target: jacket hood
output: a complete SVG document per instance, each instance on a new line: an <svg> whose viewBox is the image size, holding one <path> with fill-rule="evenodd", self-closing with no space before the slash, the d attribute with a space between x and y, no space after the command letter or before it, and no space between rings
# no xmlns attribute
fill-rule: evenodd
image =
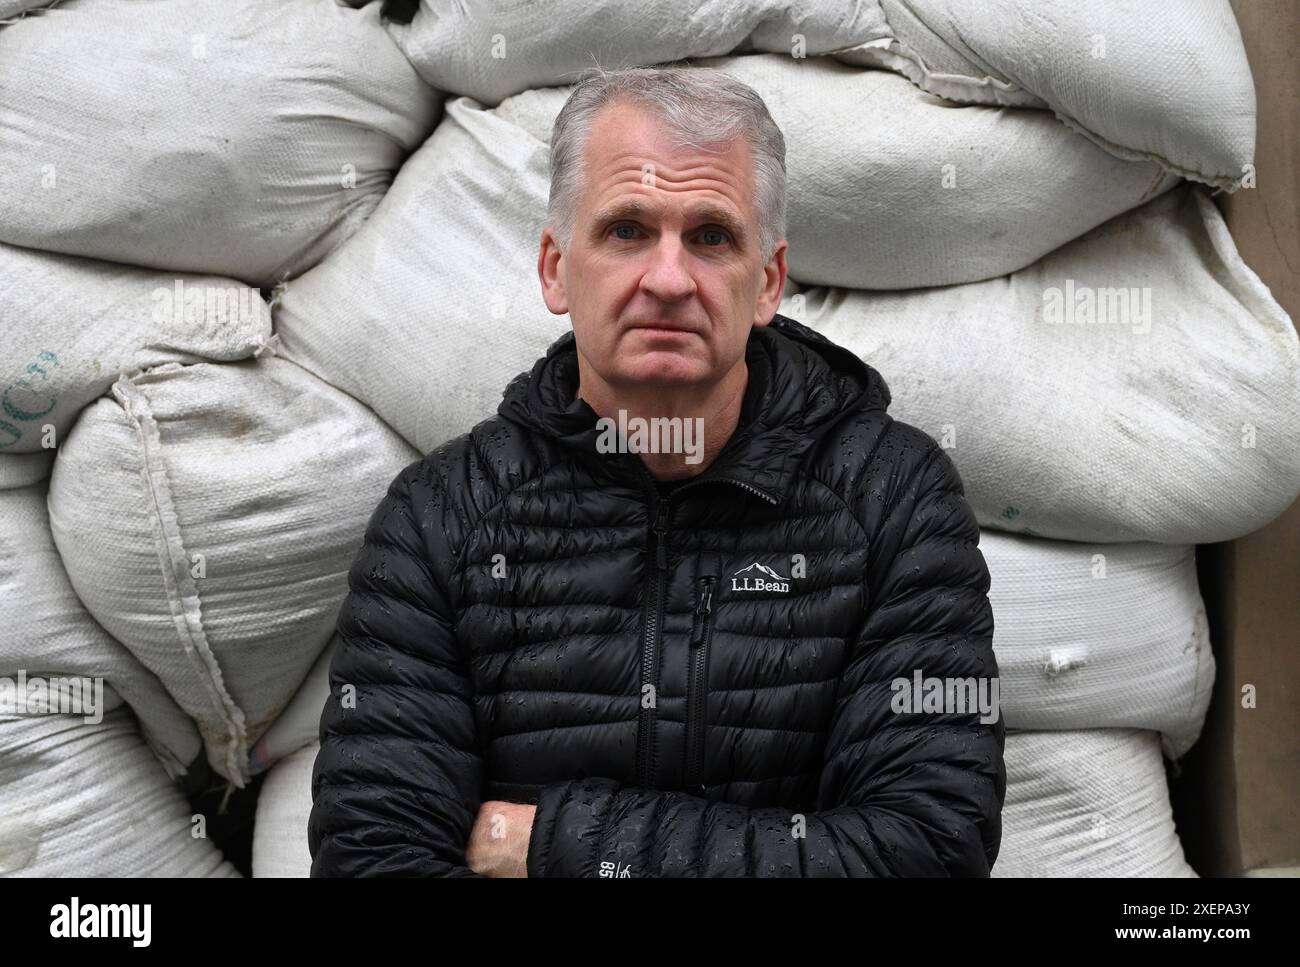
<svg viewBox="0 0 1300 967"><path fill-rule="evenodd" d="M785 498L800 459L830 427L848 413L861 410L886 410L891 397L883 376L849 350L788 317L776 313L768 326L752 328L746 350L748 380L738 426L717 458L700 478L724 478L747 485L775 503ZM601 454L597 448L599 415L577 395L579 376L575 334L570 330L554 342L532 368L516 376L506 388L498 413L503 418L549 438L602 465L616 476L646 480L642 462L635 454Z"/></svg>

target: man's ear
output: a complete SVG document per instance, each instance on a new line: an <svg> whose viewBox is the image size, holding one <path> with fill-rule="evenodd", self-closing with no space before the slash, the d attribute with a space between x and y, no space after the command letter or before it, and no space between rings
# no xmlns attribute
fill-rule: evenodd
<svg viewBox="0 0 1300 967"><path fill-rule="evenodd" d="M785 289L787 276L786 253L788 246L787 240L782 239L763 269L764 277L762 289L755 307L754 326L759 327L768 325L778 309Z"/></svg>
<svg viewBox="0 0 1300 967"><path fill-rule="evenodd" d="M569 312L564 280L563 256L555 236L550 227L543 227L537 266L543 297L548 309L553 314L560 315Z"/></svg>

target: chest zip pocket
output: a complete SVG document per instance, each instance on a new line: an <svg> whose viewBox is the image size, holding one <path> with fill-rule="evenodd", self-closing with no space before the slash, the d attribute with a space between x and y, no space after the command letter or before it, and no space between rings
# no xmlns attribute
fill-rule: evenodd
<svg viewBox="0 0 1300 967"><path fill-rule="evenodd" d="M697 578L697 602L694 610L689 654L690 666L688 679L684 781L687 790L693 792L702 786L704 743L706 729L708 657L709 645L712 632L712 597L718 577L710 575Z"/></svg>

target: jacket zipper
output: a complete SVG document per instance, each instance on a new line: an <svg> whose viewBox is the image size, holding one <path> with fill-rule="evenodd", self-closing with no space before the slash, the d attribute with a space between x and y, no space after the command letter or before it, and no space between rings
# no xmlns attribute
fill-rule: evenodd
<svg viewBox="0 0 1300 967"><path fill-rule="evenodd" d="M739 480L732 478L723 478L705 477L682 485L674 491L673 497L690 487L705 483L727 483L736 485L760 497L770 503L775 504L779 503L778 499L765 491Z"/></svg>
<svg viewBox="0 0 1300 967"><path fill-rule="evenodd" d="M669 499L651 497L657 502L656 517L652 530L655 558L651 571L647 600L647 617L642 647L641 700L644 700L645 688L648 684L657 690L658 649L662 610L663 575L667 568L666 546L666 534L669 515ZM638 727L638 782L641 788L654 789L654 767L652 743L654 721L658 699L657 691L651 707L641 706Z"/></svg>
<svg viewBox="0 0 1300 967"><path fill-rule="evenodd" d="M704 738L706 726L708 645L712 630L712 594L718 577L710 575L699 578L700 596L695 609L690 642L691 668L688 683L686 722L686 755L684 784L690 791L702 785Z"/></svg>
<svg viewBox="0 0 1300 967"><path fill-rule="evenodd" d="M655 559L647 591L647 616L642 645L641 683L642 693L638 700L643 700L646 685L651 685L657 690L658 651L662 618L664 573L667 569L666 536L672 498L690 487L709 482L733 483L773 504L780 502L767 492L734 478L709 478L692 481L683 485L666 498L658 497L654 479L639 458L634 458L637 469L646 481L649 507L655 508L655 521L652 528ZM658 697L656 690L652 706L639 708L637 754L638 783L641 788L654 789L655 758L652 744ZM700 646L692 664L699 663L701 667L691 675L692 682L705 671L703 665L706 648ZM688 733L690 730L689 715L692 707L688 696Z"/></svg>

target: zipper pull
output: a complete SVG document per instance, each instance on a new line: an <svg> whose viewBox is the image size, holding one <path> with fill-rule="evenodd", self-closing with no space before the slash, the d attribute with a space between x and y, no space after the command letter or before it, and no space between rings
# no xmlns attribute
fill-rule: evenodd
<svg viewBox="0 0 1300 967"><path fill-rule="evenodd" d="M716 578L711 576L699 579L702 586L702 593L698 604L695 609L690 643L693 647L702 644L704 636L704 629L711 612L711 599Z"/></svg>
<svg viewBox="0 0 1300 967"><path fill-rule="evenodd" d="M661 500L658 507L658 512L653 529L656 536L656 564L659 570L667 569L666 548L666 538L665 534L667 521L667 500Z"/></svg>

